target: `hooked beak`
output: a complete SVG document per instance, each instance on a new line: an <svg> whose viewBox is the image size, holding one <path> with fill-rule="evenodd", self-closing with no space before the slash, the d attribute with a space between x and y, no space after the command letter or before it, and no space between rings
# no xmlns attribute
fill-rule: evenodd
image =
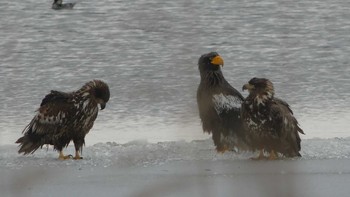
<svg viewBox="0 0 350 197"><path fill-rule="evenodd" d="M246 90L250 91L250 90L254 89L254 85L252 85L248 83L246 84L244 84L242 88L242 91Z"/></svg>
<svg viewBox="0 0 350 197"><path fill-rule="evenodd" d="M219 56L214 57L211 61L212 64L220 66L220 65L223 66L224 64L224 62L221 56L217 55Z"/></svg>
<svg viewBox="0 0 350 197"><path fill-rule="evenodd" d="M106 106L106 103L100 103L100 107L102 107L99 109L103 110Z"/></svg>

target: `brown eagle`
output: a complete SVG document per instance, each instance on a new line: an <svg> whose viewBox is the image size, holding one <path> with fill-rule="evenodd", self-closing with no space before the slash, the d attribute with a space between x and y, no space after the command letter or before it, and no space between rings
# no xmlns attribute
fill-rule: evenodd
<svg viewBox="0 0 350 197"><path fill-rule="evenodd" d="M26 154L33 153L39 148L46 144L53 145L54 149L59 151L59 159L67 159L71 157L71 155L65 156L61 150L68 145L72 139L73 141L76 153L74 159L82 159L79 152L82 150L82 147L85 143L85 135L89 132L93 125L98 113L98 103L103 111L110 97L109 87L106 83L100 80L94 80L87 83L78 90L76 91L67 93L53 90L43 99L37 113L29 124L23 129L24 136L18 139L15 143L19 143L20 148L18 152Z"/></svg>
<svg viewBox="0 0 350 197"><path fill-rule="evenodd" d="M249 143L252 148L261 152L256 159L265 159L264 151L270 152L269 159L278 159L278 152L286 157L292 157L301 156L299 152L301 148L300 145L301 140L299 134L300 133L304 134L303 130L299 127L298 122L294 116L290 106L284 101L278 98L274 97L274 88L272 82L264 78L253 78L241 88L244 90L248 90L249 94L242 104L241 114L243 123L247 133L247 138L249 139Z"/></svg>
<svg viewBox="0 0 350 197"><path fill-rule="evenodd" d="M244 138L244 134L242 122L240 118L240 112L241 104L244 98L241 94L226 81L221 70L224 62L221 56L215 52L212 52L202 55L199 59L198 63L201 80L197 92L197 102L199 111L199 115L202 122L203 132L212 133L212 138L218 152L224 152L227 150L232 150L236 149L240 150L246 148L246 144Z"/></svg>

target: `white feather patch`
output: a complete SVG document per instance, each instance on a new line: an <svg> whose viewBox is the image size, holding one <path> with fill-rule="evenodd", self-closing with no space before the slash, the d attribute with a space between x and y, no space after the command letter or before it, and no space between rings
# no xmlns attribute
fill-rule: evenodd
<svg viewBox="0 0 350 197"><path fill-rule="evenodd" d="M87 127L91 122L92 117L96 115L95 114L98 112L98 108L97 107L93 107L95 108L90 109L89 114L88 112L89 115L84 122L84 126Z"/></svg>
<svg viewBox="0 0 350 197"><path fill-rule="evenodd" d="M61 118L58 116L42 116L42 118L38 119L40 123L45 124L55 124L60 122Z"/></svg>
<svg viewBox="0 0 350 197"><path fill-rule="evenodd" d="M83 104L83 109L87 109L86 108L88 105L90 101L88 98Z"/></svg>
<svg viewBox="0 0 350 197"><path fill-rule="evenodd" d="M258 127L257 123L250 119L249 120L248 125L250 128L255 127L255 128Z"/></svg>
<svg viewBox="0 0 350 197"><path fill-rule="evenodd" d="M264 102L265 99L263 98L257 97L256 100L258 107L260 104L265 105Z"/></svg>
<svg viewBox="0 0 350 197"><path fill-rule="evenodd" d="M237 109L241 107L241 100L238 98L234 96L229 95L225 95L221 93L222 94L219 94L213 95L213 101L215 105L215 109L219 115L221 113L224 111L227 111L233 109L233 108Z"/></svg>

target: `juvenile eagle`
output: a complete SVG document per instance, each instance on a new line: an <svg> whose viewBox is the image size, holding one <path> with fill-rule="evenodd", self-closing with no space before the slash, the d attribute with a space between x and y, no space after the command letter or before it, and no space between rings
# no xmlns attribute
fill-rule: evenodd
<svg viewBox="0 0 350 197"><path fill-rule="evenodd" d="M221 68L224 64L222 57L216 52L212 52L202 55L199 59L198 63L201 80L197 92L197 101L200 118L202 122L203 132L212 133L212 138L218 152L225 152L226 150L239 149L245 149L244 131L240 117L240 107L244 97L226 81L222 73Z"/></svg>
<svg viewBox="0 0 350 197"><path fill-rule="evenodd" d="M15 143L19 143L20 148L18 153L28 154L33 153L39 148L46 144L53 145L55 150L59 150L59 159L67 159L71 156L65 156L61 150L68 145L72 139L75 147L75 155L74 159L82 159L79 152L80 152L85 142L85 135L89 132L93 125L98 113L98 103L103 111L110 97L109 87L106 83L100 80L94 80L87 83L78 90L76 91L67 93L53 90L43 99L37 113L29 124L23 129L24 136L18 139Z"/></svg>
<svg viewBox="0 0 350 197"><path fill-rule="evenodd" d="M301 140L299 134L300 133L305 134L299 126L297 121L289 105L284 101L275 97L274 96L274 88L272 82L264 78L253 78L241 88L244 90L248 90L249 94L242 104L242 109L241 111L243 123L247 131L247 136L253 149L261 151L259 155L256 159L261 159L265 158L263 151L270 152L269 159L278 159L278 152L287 157L292 157L301 156L299 152L301 148L300 145Z"/></svg>

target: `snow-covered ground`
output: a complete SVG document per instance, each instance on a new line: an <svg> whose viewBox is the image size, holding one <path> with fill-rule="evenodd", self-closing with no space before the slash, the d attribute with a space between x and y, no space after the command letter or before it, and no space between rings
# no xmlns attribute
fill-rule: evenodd
<svg viewBox="0 0 350 197"><path fill-rule="evenodd" d="M331 139L307 139L302 141L302 158L273 161L253 161L249 159L252 155L251 153L234 153L216 154L211 139L188 142L183 141L173 142L149 143L145 141L136 141L125 144L107 143L101 143L85 147L83 153L84 159L79 161L70 160L60 161L56 159L58 155L51 148L38 150L34 155L22 156L17 154L17 147L13 145L0 146L0 186L1 196L123 196L279 196L348 196L350 189L350 138L335 138ZM73 153L73 147L69 146L65 153Z"/></svg>

